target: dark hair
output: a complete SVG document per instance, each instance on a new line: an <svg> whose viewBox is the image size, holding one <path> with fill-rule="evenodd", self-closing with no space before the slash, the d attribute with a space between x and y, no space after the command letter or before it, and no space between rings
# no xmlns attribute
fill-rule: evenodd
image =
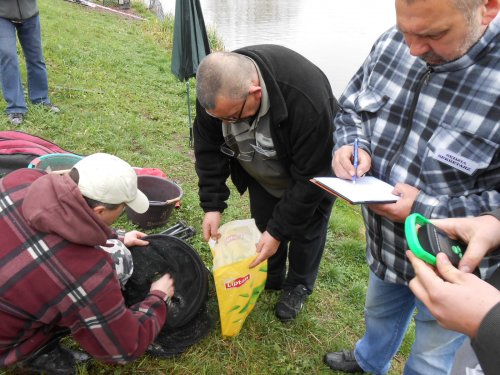
<svg viewBox="0 0 500 375"><path fill-rule="evenodd" d="M98 206L103 206L107 209L110 210L114 210L118 208L121 204L114 204L101 202L84 196L82 195L83 197L86 202L90 208L94 208ZM79 179L79 174L77 169L76 168L72 168L68 174L71 179L78 185Z"/></svg>

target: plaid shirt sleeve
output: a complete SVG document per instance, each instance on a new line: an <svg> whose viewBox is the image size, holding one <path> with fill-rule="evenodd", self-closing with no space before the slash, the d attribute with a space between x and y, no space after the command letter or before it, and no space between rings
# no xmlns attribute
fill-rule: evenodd
<svg viewBox="0 0 500 375"><path fill-rule="evenodd" d="M113 276L107 280L103 280L104 291L95 292L99 295L89 303L85 304L78 312L79 319L70 327L74 338L84 349L96 359L110 363L124 363L132 361L144 353L149 345L160 331L165 321L167 309L164 299L166 295L160 291L153 291L141 302L127 309L122 296L119 284Z"/></svg>

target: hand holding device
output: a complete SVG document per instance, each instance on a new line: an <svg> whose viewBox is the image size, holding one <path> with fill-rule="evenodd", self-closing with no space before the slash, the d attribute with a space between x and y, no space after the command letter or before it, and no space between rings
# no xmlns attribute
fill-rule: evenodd
<svg viewBox="0 0 500 375"><path fill-rule="evenodd" d="M432 265L436 266L436 255L440 252L445 253L453 265L457 267L467 247L463 242L449 238L446 233L442 231L435 226L426 218L418 213L415 213L408 216L405 221L405 233L409 248L417 257ZM417 224L421 226L418 229Z"/></svg>

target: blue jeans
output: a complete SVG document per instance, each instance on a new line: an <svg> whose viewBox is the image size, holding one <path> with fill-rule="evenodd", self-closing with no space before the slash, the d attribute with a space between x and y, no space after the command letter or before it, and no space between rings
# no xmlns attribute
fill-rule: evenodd
<svg viewBox="0 0 500 375"><path fill-rule="evenodd" d="M365 305L365 320L366 330L364 336L356 344L354 353L357 361L364 371L376 374L386 374L390 367L390 361L399 349L406 332L416 306L418 312L415 316L416 336L407 362L404 369L404 374L409 375L418 374L423 375L430 374L434 375L447 374L451 371L455 354L465 339L464 335L453 331L447 330L439 326L437 322L423 303L418 300L407 286L382 281L370 271L368 288Z"/></svg>
<svg viewBox="0 0 500 375"><path fill-rule="evenodd" d="M45 103L50 103L48 96L48 82L47 73L42 51L40 24L38 14L20 23L14 23L10 20L0 17L0 73L3 95L7 103L6 113L25 113L27 110L21 78L19 63L16 44L16 33L22 47L26 61L28 80L28 91L31 102L36 104Z"/></svg>

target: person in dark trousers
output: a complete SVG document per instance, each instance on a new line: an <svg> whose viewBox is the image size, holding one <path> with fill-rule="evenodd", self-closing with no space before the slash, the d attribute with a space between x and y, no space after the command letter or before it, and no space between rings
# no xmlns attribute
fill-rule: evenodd
<svg viewBox="0 0 500 375"><path fill-rule="evenodd" d="M120 216L126 206L140 214L149 208L149 200L137 187L137 176L130 164L112 155L99 153L88 156L77 162L69 174L46 173L37 169L19 169L8 174L0 180L0 367L14 366L18 369L62 375L75 374L75 365L80 360L90 358L87 354L71 351L59 345L60 338L68 334L93 358L110 363L124 363L134 360L144 353L160 331L166 320L167 302L174 292L173 280L165 274L151 285L149 293L144 300L130 307L126 307L112 257L100 247L106 246L107 240L116 236L109 226ZM125 234L122 240L126 246L145 245L149 243L141 239L145 234L133 230Z"/></svg>
<svg viewBox="0 0 500 375"><path fill-rule="evenodd" d="M365 61L346 87L340 99L341 110L335 120L335 142L333 168L337 177L351 180L355 172L352 159L354 140L359 139L358 177L368 173L396 187L392 193L401 196L396 203L363 205L362 212L366 229L366 258L370 270L365 305L365 333L353 348L325 354L324 360L331 369L351 372L388 373L392 359L399 349L411 320L415 322L415 339L404 369L405 374L419 374L448 375L454 362L456 350L464 341L465 335L442 328L422 302L417 299L407 286L415 274L406 254L407 246L404 233L404 220L412 213L418 213L430 219L470 216L493 210L500 205L499 179L500 163L500 69L500 29L499 4L497 0L395 0L397 24L379 37ZM479 264L466 255L459 266L471 273L477 266L482 278L489 278L500 264L499 257L488 256Z"/></svg>
<svg viewBox="0 0 500 375"><path fill-rule="evenodd" d="M205 213L202 226L204 239L217 238L218 230L230 191L225 182L230 176L240 195L248 190L251 214L262 234L257 246L257 256L251 268L268 258L267 289L284 290L275 309L276 316L283 321L293 320L299 313L307 296L312 293L324 247L333 197L309 182L312 177L330 175L333 119L338 107L328 80L322 71L303 56L287 48L276 45L255 45L228 52L215 52L204 58L197 69L197 105L194 126L194 148L201 206Z"/></svg>
<svg viewBox="0 0 500 375"><path fill-rule="evenodd" d="M51 103L48 94L48 77L42 49L41 33L38 7L36 0L1 0L0 5L0 74L3 96L7 103L6 113L11 124L17 126L22 123L27 110L21 76L16 43L16 34L24 53L27 69L28 91L29 97L32 103L42 105L52 112L57 113L61 110Z"/></svg>
<svg viewBox="0 0 500 375"><path fill-rule="evenodd" d="M410 281L409 286L414 293L429 309L443 327L467 334L471 339L472 347L478 358L482 369L486 375L492 375L497 374L500 368L500 293L500 269L498 269L487 283L476 276L456 269L444 254L438 254L436 268L429 266L408 250L407 254L413 266L416 276ZM494 212L473 218L460 218L433 220L432 223L446 232L450 236L461 240L468 244L467 250L479 254L485 254L500 247L500 208Z"/></svg>

